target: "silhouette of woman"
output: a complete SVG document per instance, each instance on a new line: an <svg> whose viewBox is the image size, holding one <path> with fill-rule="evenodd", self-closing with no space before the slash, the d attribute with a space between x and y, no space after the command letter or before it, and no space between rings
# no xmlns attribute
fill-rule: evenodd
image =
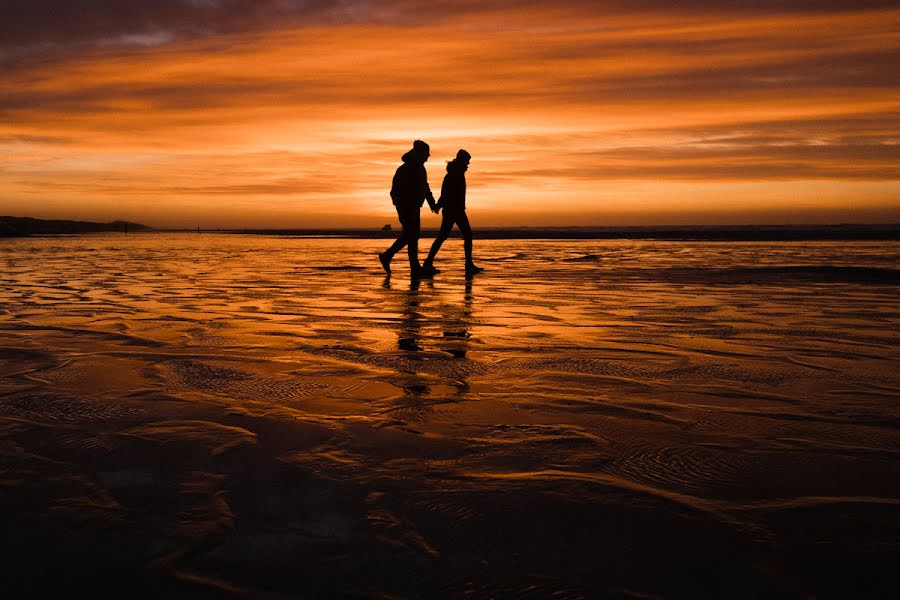
<svg viewBox="0 0 900 600"><path fill-rule="evenodd" d="M467 276L484 270L475 265L472 259L473 241L472 231L467 217L465 204L466 188L465 172L468 168L471 156L466 150L460 148L455 159L447 163L447 173L444 178L442 185L440 198L436 206L438 210L443 210L440 230L422 267L425 274L433 274L439 272L433 265L434 260L443 243L456 223L464 239L464 245L466 265L465 269Z"/></svg>

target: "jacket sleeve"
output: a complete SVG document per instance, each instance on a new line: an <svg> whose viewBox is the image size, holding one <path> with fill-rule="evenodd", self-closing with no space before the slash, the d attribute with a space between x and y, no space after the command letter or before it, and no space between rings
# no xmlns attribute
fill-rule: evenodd
<svg viewBox="0 0 900 600"><path fill-rule="evenodd" d="M449 174L444 176L442 183L441 190L440 199L438 203L439 207L445 207L448 203L452 202L452 183L451 178Z"/></svg>
<svg viewBox="0 0 900 600"><path fill-rule="evenodd" d="M428 202L430 207L433 209L436 205L434 197L427 180L427 172L423 166L422 173L422 181L424 190L424 197Z"/></svg>
<svg viewBox="0 0 900 600"><path fill-rule="evenodd" d="M396 171L392 180L392 186L390 191L390 195L394 204L396 205L400 199L401 194L400 190L401 186L401 170L398 168Z"/></svg>

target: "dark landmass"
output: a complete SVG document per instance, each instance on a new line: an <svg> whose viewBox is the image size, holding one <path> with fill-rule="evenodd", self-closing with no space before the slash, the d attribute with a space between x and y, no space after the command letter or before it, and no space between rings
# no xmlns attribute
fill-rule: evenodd
<svg viewBox="0 0 900 600"><path fill-rule="evenodd" d="M841 224L837 225L751 225L729 226L641 226L619 227L550 227L476 228L476 236L480 239L640 239L722 241L791 241L828 240L900 240L900 224L871 225L867 224ZM238 230L218 230L222 233L316 237L341 237L367 239L392 238L398 236L398 231L374 229L242 229ZM422 237L435 237L438 229L423 229ZM458 232L454 230L452 236L458 237Z"/></svg>
<svg viewBox="0 0 900 600"><path fill-rule="evenodd" d="M26 217L20 217L0 216L0 237L23 237L31 235L70 234L95 233L100 232L148 231L152 228L145 225L124 221L115 221L108 223L102 223L64 220L45 220Z"/></svg>
<svg viewBox="0 0 900 600"><path fill-rule="evenodd" d="M674 284L697 284L701 285L722 284L782 284L787 281L795 283L844 283L882 285L900 285L900 269L853 266L821 265L779 265L777 266L725 268L701 268L679 267L656 269L617 270L609 275L620 281L664 281Z"/></svg>
<svg viewBox="0 0 900 600"><path fill-rule="evenodd" d="M476 229L478 239L650 239L678 241L795 241L840 240L883 241L900 240L900 224L840 224L836 225L744 225L722 226L699 225L685 226L645 226L529 227L486 227ZM330 237L364 239L392 239L398 235L399 230L354 228L242 229L157 229L142 224L124 221L105 223L59 220L46 220L23 217L0 216L0 237L21 237L31 235L77 234L111 232L213 233L309 237ZM435 237L438 229L422 229L422 237ZM454 230L450 237L459 237L458 231Z"/></svg>

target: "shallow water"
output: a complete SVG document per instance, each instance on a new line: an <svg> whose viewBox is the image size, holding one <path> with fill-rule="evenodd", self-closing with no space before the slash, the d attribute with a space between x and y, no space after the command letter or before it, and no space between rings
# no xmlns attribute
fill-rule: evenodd
<svg viewBox="0 0 900 600"><path fill-rule="evenodd" d="M892 568L900 540L900 244L888 242L758 243L617 241L476 241L476 256L486 272L466 280L459 240L445 243L436 279L411 283L402 255L387 278L374 256L389 241L224 235L143 234L0 240L0 489L11 556L35 590L78 581L133 592L138 582L175 592L376 597L846 597L887 597L898 588ZM47 569L59 574L50 582L40 580Z"/></svg>

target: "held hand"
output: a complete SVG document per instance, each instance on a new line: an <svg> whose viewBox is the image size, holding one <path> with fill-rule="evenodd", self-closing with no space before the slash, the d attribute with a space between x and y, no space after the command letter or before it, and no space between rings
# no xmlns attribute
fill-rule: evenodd
<svg viewBox="0 0 900 600"><path fill-rule="evenodd" d="M431 206L431 210L434 214L438 214L440 209L437 205L433 205Z"/></svg>

